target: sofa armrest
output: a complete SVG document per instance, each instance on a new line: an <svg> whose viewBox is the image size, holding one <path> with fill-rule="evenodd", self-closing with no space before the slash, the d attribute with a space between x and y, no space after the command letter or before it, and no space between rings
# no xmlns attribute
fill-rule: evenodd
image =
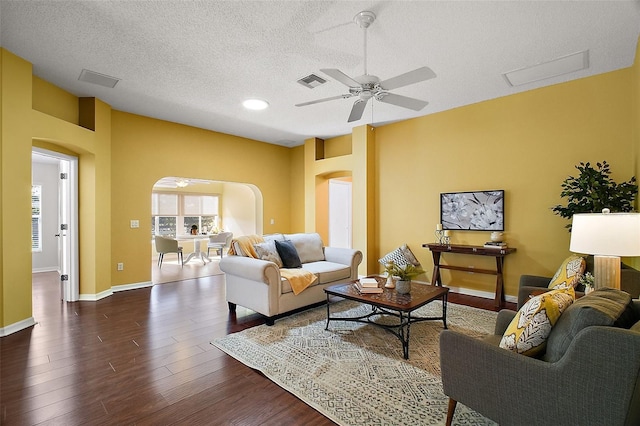
<svg viewBox="0 0 640 426"><path fill-rule="evenodd" d="M442 331L440 338L440 349L443 389L445 394L501 424L521 424L523 413L529 412L532 407L545 407L537 412L530 424L540 425L551 424L636 424L638 413L637 406L640 390L638 384L640 369L640 333L618 328L593 326L585 328L573 340L564 356L557 362L551 363L512 352L493 345L483 340L474 338L449 330ZM549 404L549 395L562 395L563 404Z"/></svg>
<svg viewBox="0 0 640 426"><path fill-rule="evenodd" d="M350 279L357 279L358 275L358 265L362 262L363 256L361 251L353 249L330 247L324 247L325 261L332 262L351 266L350 267L351 271Z"/></svg>
<svg viewBox="0 0 640 426"><path fill-rule="evenodd" d="M263 282L266 284L273 283L278 283L280 279L280 271L276 264L272 262L248 257L231 255L222 258L219 264L221 270L227 274L241 277L252 281Z"/></svg>
<svg viewBox="0 0 640 426"><path fill-rule="evenodd" d="M518 297L517 308L519 309L529 299L529 295L534 291L543 288L547 288L551 279L552 278L547 277L528 275L522 275L519 282Z"/></svg>
<svg viewBox="0 0 640 426"><path fill-rule="evenodd" d="M344 248L330 247L324 247L325 260L331 262L338 263L346 265L352 265L354 261L357 261L356 267L362 260L362 253L358 250Z"/></svg>

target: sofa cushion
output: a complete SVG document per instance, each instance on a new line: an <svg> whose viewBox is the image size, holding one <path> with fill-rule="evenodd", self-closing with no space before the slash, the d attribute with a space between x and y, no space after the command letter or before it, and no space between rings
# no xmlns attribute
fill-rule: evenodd
<svg viewBox="0 0 640 426"><path fill-rule="evenodd" d="M543 359L549 362L556 362L564 355L574 337L584 328L590 326L613 326L620 317L627 311L629 306L633 309L630 295L628 293L610 288L603 288L594 291L587 295L575 301L562 315L548 337L546 352Z"/></svg>
<svg viewBox="0 0 640 426"><path fill-rule="evenodd" d="M294 245L290 240L281 241L275 240L276 249L281 259L284 268L301 268L301 261Z"/></svg>
<svg viewBox="0 0 640 426"><path fill-rule="evenodd" d="M552 290L533 297L522 306L507 328L500 343L500 347L506 349L529 356L535 356L544 351L549 334L563 312L573 302L575 295L573 288Z"/></svg>
<svg viewBox="0 0 640 426"><path fill-rule="evenodd" d="M262 243L254 244L254 248L258 257L263 260L270 261L276 264L278 268L282 268L283 264L282 260L279 255L275 244L275 240L270 240Z"/></svg>
<svg viewBox="0 0 640 426"><path fill-rule="evenodd" d="M639 319L630 329L633 331L640 332L640 320Z"/></svg>
<svg viewBox="0 0 640 426"><path fill-rule="evenodd" d="M271 234L263 235L264 240L267 241L273 241L277 240L282 241L286 239L282 233L273 233L275 234Z"/></svg>
<svg viewBox="0 0 640 426"><path fill-rule="evenodd" d="M580 278L584 272L586 267L586 262L583 256L573 254L565 259L549 283L548 288L555 289L569 287L575 288L578 283Z"/></svg>
<svg viewBox="0 0 640 426"><path fill-rule="evenodd" d="M315 274L318 278L318 283L323 284L340 280L348 280L351 276L351 269L349 265L325 261L319 261L317 262L303 263L302 268Z"/></svg>
<svg viewBox="0 0 640 426"><path fill-rule="evenodd" d="M385 266L392 261L397 265L401 266L409 264L419 267L421 266L419 262L413 253L410 249L407 244L403 244L403 245L388 253L377 261Z"/></svg>
<svg viewBox="0 0 640 426"><path fill-rule="evenodd" d="M324 259L323 241L318 233L299 233L295 234L288 234L284 237L292 242L296 249L299 257L302 263L306 263L325 260Z"/></svg>

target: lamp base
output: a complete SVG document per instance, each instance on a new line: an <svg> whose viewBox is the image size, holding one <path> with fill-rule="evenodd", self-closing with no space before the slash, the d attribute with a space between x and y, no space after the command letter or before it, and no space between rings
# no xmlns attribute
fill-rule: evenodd
<svg viewBox="0 0 640 426"><path fill-rule="evenodd" d="M620 289L620 264L621 260L619 256L614 256L594 255L594 279L595 277L594 289L597 289L605 287Z"/></svg>

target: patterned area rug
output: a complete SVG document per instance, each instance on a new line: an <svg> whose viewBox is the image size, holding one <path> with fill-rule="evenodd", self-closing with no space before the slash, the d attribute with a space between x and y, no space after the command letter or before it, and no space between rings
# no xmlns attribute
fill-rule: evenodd
<svg viewBox="0 0 640 426"><path fill-rule="evenodd" d="M271 327L263 325L217 339L212 344L248 366L260 371L267 377L339 425L439 425L445 422L448 399L442 392L439 357L439 334L443 327L442 321L427 321L411 325L411 332L409 360L403 360L402 344L397 337L376 326L344 321L332 321L326 331L326 307L323 306L279 320ZM497 313L449 303L447 311L447 324L450 329L474 336L481 336L492 332ZM453 424L462 425L491 425L496 424L461 404L457 405ZM331 316L353 317L369 312L370 307L354 302L345 300L331 305ZM417 310L416 316L441 316L442 304L438 301Z"/></svg>

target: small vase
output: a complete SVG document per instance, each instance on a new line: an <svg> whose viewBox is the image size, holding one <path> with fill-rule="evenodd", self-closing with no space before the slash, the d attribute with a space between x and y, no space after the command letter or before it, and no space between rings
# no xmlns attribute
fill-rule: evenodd
<svg viewBox="0 0 640 426"><path fill-rule="evenodd" d="M388 275L386 281L385 286L383 287L390 289L391 289L395 288L395 282L392 275Z"/></svg>
<svg viewBox="0 0 640 426"><path fill-rule="evenodd" d="M496 242L502 242L504 234L501 232L492 232L490 236L491 241Z"/></svg>
<svg viewBox="0 0 640 426"><path fill-rule="evenodd" d="M410 293L411 287L411 282L409 279L408 281L402 280L398 280L396 284L396 291L401 294L406 294Z"/></svg>

